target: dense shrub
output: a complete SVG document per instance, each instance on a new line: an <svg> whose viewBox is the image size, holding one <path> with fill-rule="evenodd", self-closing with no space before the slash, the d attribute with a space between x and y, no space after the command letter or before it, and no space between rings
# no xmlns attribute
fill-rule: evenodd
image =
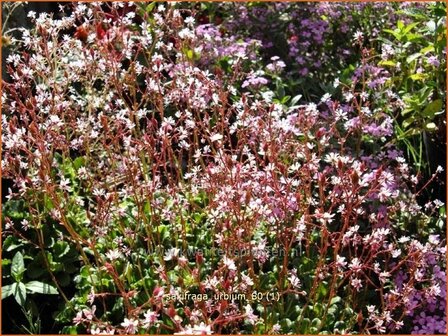
<svg viewBox="0 0 448 336"><path fill-rule="evenodd" d="M60 19L28 13L35 27L24 31L16 53L8 57L8 72L13 80L3 83L2 176L14 182L3 208L3 297L30 312L29 324L35 326L41 308L38 295L53 296L55 305L46 309L53 312L59 333L294 333L446 333L445 204L433 197L421 202L420 195L431 181L444 182L441 166L423 180L399 146L392 106L406 103L406 97L426 88L397 84L401 73L388 71L391 64L382 36L382 22L366 25L374 9L390 29L409 27L412 17L398 11L398 5L330 4L221 4L241 14L228 19L217 4L207 5L115 2L66 5L67 14ZM285 41L269 45L268 35L252 33L254 16L266 28L264 17L275 16L275 30ZM435 51L423 66L442 68L443 61ZM293 44L292 35L309 39L309 45ZM442 76L430 82L441 95ZM433 4L415 6L421 12L433 10ZM397 62L408 53L407 49L393 54ZM376 55L379 46L387 54L381 61ZM348 42L339 33L354 35ZM312 88L301 90L305 79ZM339 53L348 56L337 61Z"/></svg>

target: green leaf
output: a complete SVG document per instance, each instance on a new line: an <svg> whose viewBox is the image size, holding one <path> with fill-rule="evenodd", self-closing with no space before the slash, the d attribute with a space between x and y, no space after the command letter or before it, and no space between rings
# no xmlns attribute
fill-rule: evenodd
<svg viewBox="0 0 448 336"><path fill-rule="evenodd" d="M414 116L412 116L408 118L403 121L402 124L403 128L408 128L415 120Z"/></svg>
<svg viewBox="0 0 448 336"><path fill-rule="evenodd" d="M292 97L288 95L286 96L284 96L281 101L281 104L285 105L290 99Z"/></svg>
<svg viewBox="0 0 448 336"><path fill-rule="evenodd" d="M294 96L292 99L290 104L292 105L290 106L295 106L302 97L302 95L301 94Z"/></svg>
<svg viewBox="0 0 448 336"><path fill-rule="evenodd" d="M412 108L407 108L401 111L401 115L404 116L414 111L414 109Z"/></svg>
<svg viewBox="0 0 448 336"><path fill-rule="evenodd" d="M341 332L341 331L346 329L346 322L344 321L337 321L334 326L334 330L336 331L336 330L340 332Z"/></svg>
<svg viewBox="0 0 448 336"><path fill-rule="evenodd" d="M437 130L437 127L435 123L433 122L429 122L425 124L425 128L426 130L431 132Z"/></svg>
<svg viewBox="0 0 448 336"><path fill-rule="evenodd" d="M397 31L389 29L384 29L383 31L387 33L389 33L395 36L396 38L397 36L398 35L399 35Z"/></svg>
<svg viewBox="0 0 448 336"><path fill-rule="evenodd" d="M57 258L61 258L67 254L70 250L70 247L68 243L64 241L58 241L54 244L53 249L54 247L54 253Z"/></svg>
<svg viewBox="0 0 448 336"><path fill-rule="evenodd" d="M315 318L311 321L311 325L317 327L319 327L321 324L321 320L319 318Z"/></svg>
<svg viewBox="0 0 448 336"><path fill-rule="evenodd" d="M9 252L15 249L24 245L23 243L18 242L17 238L12 236L8 236L3 243L2 248L5 251Z"/></svg>
<svg viewBox="0 0 448 336"><path fill-rule="evenodd" d="M276 91L277 95L280 100L285 96L285 91L284 86L281 80L279 79L278 79L275 84L276 84Z"/></svg>
<svg viewBox="0 0 448 336"><path fill-rule="evenodd" d="M396 62L389 60L382 60L384 61L380 61L379 64L379 65L384 66L389 66L394 67L396 66Z"/></svg>
<svg viewBox="0 0 448 336"><path fill-rule="evenodd" d="M337 296L335 297L333 297L330 302L330 305L334 305L342 301L341 297Z"/></svg>
<svg viewBox="0 0 448 336"><path fill-rule="evenodd" d="M1 290L1 294L2 300L12 295L13 293L13 285L4 285Z"/></svg>
<svg viewBox="0 0 448 336"><path fill-rule="evenodd" d="M154 1L155 2L151 2L146 8L146 12L148 13L151 13L156 5L158 3Z"/></svg>
<svg viewBox="0 0 448 336"><path fill-rule="evenodd" d="M85 161L84 157L78 157L73 161L73 165L76 170L77 170L83 166Z"/></svg>
<svg viewBox="0 0 448 336"><path fill-rule="evenodd" d="M26 288L30 293L36 293L54 295L58 294L58 292L57 288L48 284L38 281L31 281L25 284Z"/></svg>
<svg viewBox="0 0 448 336"><path fill-rule="evenodd" d="M408 77L414 81L421 80L425 79L427 77L426 75L421 73L416 73L418 74L414 74Z"/></svg>
<svg viewBox="0 0 448 336"><path fill-rule="evenodd" d="M422 113L425 116L433 118L437 112L438 112L442 109L443 105L443 103L441 99L436 99L438 100L435 100L426 106Z"/></svg>
<svg viewBox="0 0 448 336"><path fill-rule="evenodd" d="M406 60L409 65L411 63L420 57L421 55L420 53L416 53L412 55L409 56L409 58L408 56Z"/></svg>
<svg viewBox="0 0 448 336"><path fill-rule="evenodd" d="M13 289L12 288L14 298L20 306L24 307L26 300L26 289L25 285L21 282L17 282L12 285Z"/></svg>
<svg viewBox="0 0 448 336"><path fill-rule="evenodd" d="M420 50L420 53L425 55L430 52L434 52L434 47L432 44Z"/></svg>
<svg viewBox="0 0 448 336"><path fill-rule="evenodd" d="M412 42L416 42L415 41L423 38L423 36L419 34L409 33L405 36L407 37L408 41Z"/></svg>
<svg viewBox="0 0 448 336"><path fill-rule="evenodd" d="M439 8L435 8L434 12L436 16L441 17L446 17L446 9L445 9L442 7L437 7Z"/></svg>
<svg viewBox="0 0 448 336"><path fill-rule="evenodd" d="M413 22L415 23L412 23L406 26L403 30L403 34L407 34L409 32L420 23L416 22Z"/></svg>
<svg viewBox="0 0 448 336"><path fill-rule="evenodd" d="M11 273L14 278L17 282L21 281L23 277L23 273L25 272L25 267L24 263L23 256L20 252L17 252L13 258L12 263L11 269Z"/></svg>

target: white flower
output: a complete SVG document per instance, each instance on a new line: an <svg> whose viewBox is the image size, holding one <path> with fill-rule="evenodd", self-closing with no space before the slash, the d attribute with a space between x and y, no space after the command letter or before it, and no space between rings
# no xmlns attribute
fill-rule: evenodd
<svg viewBox="0 0 448 336"><path fill-rule="evenodd" d="M187 24L193 24L195 21L194 17L190 17L192 16L188 17L187 17L184 22Z"/></svg>
<svg viewBox="0 0 448 336"><path fill-rule="evenodd" d="M351 280L351 284L357 292L358 291L362 288L362 281L359 279L355 278Z"/></svg>
<svg viewBox="0 0 448 336"><path fill-rule="evenodd" d="M346 102L351 102L354 97L354 95L350 92L345 92L344 91L343 96Z"/></svg>
<svg viewBox="0 0 448 336"><path fill-rule="evenodd" d="M172 248L166 252L164 258L165 261L169 261L177 257L178 257L180 250L177 248Z"/></svg>
<svg viewBox="0 0 448 336"><path fill-rule="evenodd" d="M411 240L410 239L408 236L403 236L399 238L398 241L400 243L405 243Z"/></svg>
<svg viewBox="0 0 448 336"><path fill-rule="evenodd" d="M340 81L337 77L334 81L333 86L335 88L336 88L340 85Z"/></svg>
<svg viewBox="0 0 448 336"><path fill-rule="evenodd" d="M351 262L349 266L349 267L352 271L357 273L357 272L361 271L362 267L362 266L358 258L354 258Z"/></svg>
<svg viewBox="0 0 448 336"><path fill-rule="evenodd" d="M106 257L112 261L119 259L123 256L122 255L118 250L119 249L113 249L115 250L111 250L106 253Z"/></svg>
<svg viewBox="0 0 448 336"><path fill-rule="evenodd" d="M24 231L27 231L29 229L30 225L28 220L27 219L23 219L21 222L22 227Z"/></svg>
<svg viewBox="0 0 448 336"><path fill-rule="evenodd" d="M254 325L258 318L253 312L253 310L250 304L247 304L245 307L245 314L246 322L247 320L250 324Z"/></svg>
<svg viewBox="0 0 448 336"><path fill-rule="evenodd" d="M331 94L327 93L325 93L322 97L320 101L320 102L324 103L328 102L331 98Z"/></svg>
<svg viewBox="0 0 448 336"><path fill-rule="evenodd" d="M236 268L235 264L233 260L228 258L225 256L224 255L223 261L224 265L230 270L234 270L235 272Z"/></svg>
<svg viewBox="0 0 448 336"><path fill-rule="evenodd" d="M156 323L159 316L157 313L150 310L149 310L144 314L145 318L144 322L144 327L147 328Z"/></svg>
<svg viewBox="0 0 448 336"><path fill-rule="evenodd" d="M130 334L135 334L136 331L138 326L138 320L124 318L124 322L120 325L124 327L126 332Z"/></svg>
<svg viewBox="0 0 448 336"><path fill-rule="evenodd" d="M272 328L272 333L276 334L280 332L281 330L281 326L277 323L273 325Z"/></svg>
<svg viewBox="0 0 448 336"><path fill-rule="evenodd" d="M358 30L353 36L354 43L355 42L362 42L362 41L364 37L363 33L362 32Z"/></svg>
<svg viewBox="0 0 448 336"><path fill-rule="evenodd" d="M222 138L224 137L220 134L216 133L217 134L212 135L210 139L212 143L213 142L223 139Z"/></svg>
<svg viewBox="0 0 448 336"><path fill-rule="evenodd" d="M430 244L436 245L439 244L440 240L438 235L429 235L429 236L428 240Z"/></svg>
<svg viewBox="0 0 448 336"><path fill-rule="evenodd" d="M186 326L186 328L181 330L181 332L175 333L173 334L176 335L200 335L213 334L212 330L211 332L211 327L203 322L202 321L199 325L195 325L192 327L189 325Z"/></svg>
<svg viewBox="0 0 448 336"><path fill-rule="evenodd" d="M296 269L292 269L289 273L288 279L292 286L297 289L301 287L301 283L300 280L297 275L297 271Z"/></svg>
<svg viewBox="0 0 448 336"><path fill-rule="evenodd" d="M255 285L254 284L253 280L250 277L243 274L242 275L242 279L245 284L249 286Z"/></svg>
<svg viewBox="0 0 448 336"><path fill-rule="evenodd" d="M395 258L399 257L401 254L401 250L399 249L396 249L392 250L392 257Z"/></svg>
<svg viewBox="0 0 448 336"><path fill-rule="evenodd" d="M441 292L441 289L439 284L437 283L433 285L429 288L428 296L429 295L431 297L440 296Z"/></svg>
<svg viewBox="0 0 448 336"><path fill-rule="evenodd" d="M368 312L371 314L373 314L375 310L375 306L373 305L369 305L366 307Z"/></svg>
<svg viewBox="0 0 448 336"><path fill-rule="evenodd" d="M338 270L343 270L343 269L347 264L348 263L344 260L347 258L343 257L342 257L338 255L336 257L336 266L340 269Z"/></svg>
<svg viewBox="0 0 448 336"><path fill-rule="evenodd" d="M385 283L390 276L390 273L386 271L384 271L379 274L379 280L382 282L380 283Z"/></svg>
<svg viewBox="0 0 448 336"><path fill-rule="evenodd" d="M334 218L335 214L331 214L327 212L324 212L322 215L322 219L327 222L330 223L333 221L333 216Z"/></svg>

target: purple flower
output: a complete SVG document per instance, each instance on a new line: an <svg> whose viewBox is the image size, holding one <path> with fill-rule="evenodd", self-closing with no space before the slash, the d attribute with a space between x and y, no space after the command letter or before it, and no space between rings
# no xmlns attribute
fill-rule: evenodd
<svg viewBox="0 0 448 336"><path fill-rule="evenodd" d="M254 74L250 74L247 78L243 83L241 87L243 88L247 87L258 88L258 87L266 85L269 81L265 78Z"/></svg>
<svg viewBox="0 0 448 336"><path fill-rule="evenodd" d="M428 56L427 62L431 65L435 67L439 67L440 66L440 62L436 56L430 56L429 58Z"/></svg>

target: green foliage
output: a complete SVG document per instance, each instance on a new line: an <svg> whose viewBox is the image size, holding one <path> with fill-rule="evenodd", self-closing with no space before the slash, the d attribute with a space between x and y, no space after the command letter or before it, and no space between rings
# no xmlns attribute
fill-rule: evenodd
<svg viewBox="0 0 448 336"><path fill-rule="evenodd" d="M389 70L392 75L386 85L385 89L391 89L399 94L405 105L398 116L392 111L390 111L395 121L395 130L397 134L397 139L402 148L406 149L408 156L412 161L417 171L425 168L429 168L427 160L429 156L428 141L425 141L425 137L435 139L439 142L443 141L443 136L446 93L446 70L445 57L443 53L446 46L446 4L442 2L436 2L431 5L431 11L422 11L404 12L403 14L409 15L413 22L405 25L403 21L398 22L395 30L387 29L383 30L392 38L381 37L379 41L392 47L394 52L393 56L387 60L382 60L378 64Z"/></svg>
<svg viewBox="0 0 448 336"><path fill-rule="evenodd" d="M6 285L2 287L2 300L12 295L20 306L24 308L27 298L27 293L32 294L37 293L50 295L54 295L59 294L57 290L54 286L38 281L34 281L24 282L23 279L26 270L25 265L24 258L21 252L17 252L12 259L10 275L14 278L15 282L10 285Z"/></svg>

